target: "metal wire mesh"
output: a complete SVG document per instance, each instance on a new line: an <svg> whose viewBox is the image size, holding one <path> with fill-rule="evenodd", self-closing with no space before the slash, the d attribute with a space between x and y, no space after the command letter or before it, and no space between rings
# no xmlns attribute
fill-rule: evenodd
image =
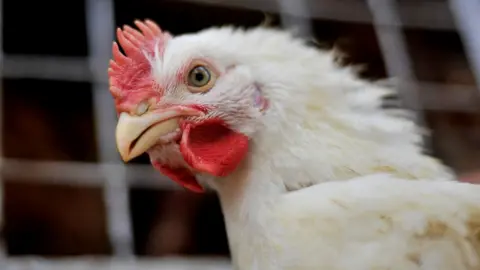
<svg viewBox="0 0 480 270"><path fill-rule="evenodd" d="M177 189L176 185L165 179L146 165L124 165L119 161L111 135L114 129L116 121L112 101L107 88L106 65L110 56L111 42L114 38L111 30L116 25L114 16L112 0L86 0L86 11L89 54L88 58L62 57L28 57L20 55L13 56L0 53L1 65L1 77L6 78L22 78L55 79L69 81L93 83L94 110L100 159L98 163L72 162L56 162L34 161L2 158L2 177L12 175L25 177L34 181L67 181L71 185L90 185L104 187L105 206L108 214L108 228L110 240L114 248L114 255L118 258L133 257L132 231L128 205L128 187L133 185L164 189ZM419 102L418 87L422 86L425 99L422 105L432 110L442 110L446 108L467 112L474 110L471 95L458 96L441 100L427 97L436 97L439 90L454 88L468 88L468 86L437 85L418 81L413 72L412 64L402 31L402 27L448 30L458 29L464 42L470 64L478 83L480 83L480 36L476 30L476 26L480 25L480 3L475 0L419 1L370 0L366 1L328 0L317 1L269 0L190 0L186 2L197 2L210 5L230 6L283 14L282 23L287 28L295 28L308 37L311 33L311 18L318 18L344 22L373 24L389 76L397 77L404 84L400 86L403 103L416 110L419 123L424 124L421 106ZM71 269L76 269L73 262L58 262L57 266L53 266L54 262L43 260L25 261L16 259L3 261L8 264L0 269L66 269L64 265L69 265ZM178 267L184 269L201 269L200 263L181 261L161 263L168 269ZM103 269L86 258L82 268ZM112 261L116 269L132 269L130 264ZM144 269L162 269L153 262L148 262ZM222 262L217 261L218 266L229 267ZM205 269L216 269L210 263ZM0 119L3 119L3 110L0 110ZM3 153L0 143L0 156ZM3 133L0 129L0 141ZM3 38L0 34L0 45ZM65 180L64 175L70 176ZM292 16L298 20L291 20ZM0 91L0 104L2 95Z"/></svg>

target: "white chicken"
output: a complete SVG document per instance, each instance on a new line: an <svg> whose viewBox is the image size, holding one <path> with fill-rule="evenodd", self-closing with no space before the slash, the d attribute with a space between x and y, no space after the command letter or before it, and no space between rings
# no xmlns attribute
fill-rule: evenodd
<svg viewBox="0 0 480 270"><path fill-rule="evenodd" d="M127 26L117 30L118 40L126 55L120 52L116 42L113 46L114 59L109 64L110 87L119 115L116 137L118 149L125 163L147 151L154 167L190 190L201 192L204 185L211 187L218 193L224 213L234 268L240 270L305 270L309 269L342 270L414 270L480 270L480 186L457 182L449 169L436 160L422 153L421 132L412 121L395 115L381 106L382 98L394 91L360 79L348 68L342 68L335 64L333 54L306 46L304 42L283 31L261 28L247 30L230 27L211 28L197 33L173 36L161 30L153 21L135 21L139 31Z"/></svg>

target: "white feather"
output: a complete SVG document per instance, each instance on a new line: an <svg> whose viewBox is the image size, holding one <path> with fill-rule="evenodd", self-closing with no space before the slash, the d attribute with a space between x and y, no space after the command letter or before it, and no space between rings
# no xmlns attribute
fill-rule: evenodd
<svg viewBox="0 0 480 270"><path fill-rule="evenodd" d="M166 47L162 68L158 68L157 78L172 75L187 59L200 56L210 58L224 67L235 65L235 70L219 80L216 94L194 97L205 103L222 101L225 110L237 107L238 99L253 81L261 86L262 93L271 101L271 106L257 123L241 118L229 118L229 124L252 138L248 158L232 175L223 178L201 177L219 192L226 223L233 261L236 269L255 270L313 269L346 270L402 269L443 270L480 269L480 243L477 236L480 225L480 187L456 182L451 171L437 160L422 153L422 131L410 120L382 107L382 98L396 92L382 84L360 80L349 68L341 68L335 63L333 53L308 47L288 33L264 28L245 30L224 27L209 29L198 33L176 37Z"/></svg>

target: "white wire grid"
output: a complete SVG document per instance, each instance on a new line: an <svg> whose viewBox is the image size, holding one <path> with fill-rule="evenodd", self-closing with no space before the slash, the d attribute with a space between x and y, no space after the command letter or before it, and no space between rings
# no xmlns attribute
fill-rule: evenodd
<svg viewBox="0 0 480 270"><path fill-rule="evenodd" d="M98 146L100 150L100 163L64 162L42 162L1 158L2 176L21 176L32 181L51 182L66 181L70 184L103 186L105 191L104 197L108 215L109 236L117 259L133 258L132 230L128 206L128 187L135 185L164 189L174 189L178 188L174 183L161 176L148 165L132 165L126 166L119 160L112 136L116 121L112 100L108 91L106 67L111 53L111 43L114 38L112 30L115 25L113 6L113 0L86 0L87 27L90 56L86 58L62 57L39 57L7 56L0 52L1 68L1 76L5 78L26 78L51 79L80 82L93 82L95 118ZM360 23L370 23L374 25L389 75L402 79L401 96L405 105L418 111L420 107L417 88L422 86L423 106L432 110L445 110L470 111L475 109L476 91L455 91L450 88L461 88L467 86L445 85L418 82L412 70L412 65L401 30L405 27L444 30L458 30L461 34L470 63L478 84L480 84L480 34L476 28L480 25L480 2L476 0L424 1L403 2L399 4L394 0L367 0L366 2L349 0L321 0L317 1L295 0L184 0L191 2L247 8L270 12L279 12L282 16L282 23L286 28L294 27L304 35L309 35L311 31L310 18L317 18ZM26 261L8 259L0 261L9 263L0 269L57 269L52 261ZM182 269L201 269L198 262L189 263L185 261ZM170 261L165 264L165 269L174 269L167 266L172 265ZM290 21L291 15L301 19ZM3 110L0 109L0 128L1 124ZM418 114L418 121L422 124L422 116ZM0 104L3 95L0 91ZM3 154L0 143L0 156ZM0 18L0 30L3 22ZM0 33L0 45L3 37ZM475 93L461 95L457 93ZM204 269L215 269L211 266ZM0 16L2 12L0 0ZM0 142L2 134L0 129Z"/></svg>

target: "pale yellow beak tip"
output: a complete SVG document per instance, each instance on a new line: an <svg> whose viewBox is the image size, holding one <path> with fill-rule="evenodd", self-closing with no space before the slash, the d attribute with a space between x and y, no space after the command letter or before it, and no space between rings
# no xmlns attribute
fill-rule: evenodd
<svg viewBox="0 0 480 270"><path fill-rule="evenodd" d="M127 151L120 151L119 149L120 158L121 156L122 161L126 163L128 162L132 159L131 157Z"/></svg>

